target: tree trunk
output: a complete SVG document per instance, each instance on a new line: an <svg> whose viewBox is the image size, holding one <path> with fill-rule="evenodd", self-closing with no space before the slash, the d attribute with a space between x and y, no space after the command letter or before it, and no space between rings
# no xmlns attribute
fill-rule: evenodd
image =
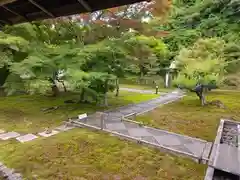
<svg viewBox="0 0 240 180"><path fill-rule="evenodd" d="M197 91L196 93L199 98L200 101L202 106L204 106L206 103L205 99L205 95L204 95L203 91Z"/></svg>
<svg viewBox="0 0 240 180"><path fill-rule="evenodd" d="M80 101L83 102L84 101L85 93L85 88L82 88L81 94L80 97Z"/></svg>
<svg viewBox="0 0 240 180"><path fill-rule="evenodd" d="M67 92L67 89L63 80L58 80L58 83L59 81L62 85L64 89L64 92Z"/></svg>
<svg viewBox="0 0 240 180"><path fill-rule="evenodd" d="M7 78L10 73L8 69L5 67L4 67L0 69L0 87L3 86Z"/></svg>
<svg viewBox="0 0 240 180"><path fill-rule="evenodd" d="M59 95L59 90L54 80L52 79L54 78L50 78L49 80L52 84L52 87L51 85L53 96L55 97Z"/></svg>
<svg viewBox="0 0 240 180"><path fill-rule="evenodd" d="M116 82L116 95L114 96L118 97L119 95L119 79L117 77Z"/></svg>
<svg viewBox="0 0 240 180"><path fill-rule="evenodd" d="M206 105L206 102L204 93L202 93L202 95L201 102L202 106Z"/></svg>
<svg viewBox="0 0 240 180"><path fill-rule="evenodd" d="M62 81L62 84L64 88L64 92L67 92L67 89L65 85L64 81Z"/></svg>

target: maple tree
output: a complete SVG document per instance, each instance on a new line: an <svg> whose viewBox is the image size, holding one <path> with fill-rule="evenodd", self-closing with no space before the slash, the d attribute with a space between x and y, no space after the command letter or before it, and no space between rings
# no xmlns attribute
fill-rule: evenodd
<svg viewBox="0 0 240 180"><path fill-rule="evenodd" d="M162 17L167 14L171 6L171 0L156 0L154 1L142 2L129 5L121 6L103 10L91 13L87 13L73 16L72 19L79 21L84 25L89 26L90 24L92 28L91 30L91 34L97 35L99 33L99 28L101 28L102 36L120 36L121 32L125 32L129 30L129 29L133 29L142 33L142 34L149 35L160 36L164 36L168 33L166 31L162 31L154 30L151 26L147 21L148 21L154 17ZM98 33L95 34L94 31Z"/></svg>

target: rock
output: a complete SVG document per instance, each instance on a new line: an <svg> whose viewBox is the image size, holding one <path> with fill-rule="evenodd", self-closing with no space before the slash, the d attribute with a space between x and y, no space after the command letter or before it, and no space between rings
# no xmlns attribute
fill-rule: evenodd
<svg viewBox="0 0 240 180"><path fill-rule="evenodd" d="M225 109L226 108L224 104L219 100L214 100L206 103L208 104L206 105L210 105L217 106L219 108Z"/></svg>
<svg viewBox="0 0 240 180"><path fill-rule="evenodd" d="M53 131L49 128L46 128L45 133L47 134L51 134L52 132Z"/></svg>

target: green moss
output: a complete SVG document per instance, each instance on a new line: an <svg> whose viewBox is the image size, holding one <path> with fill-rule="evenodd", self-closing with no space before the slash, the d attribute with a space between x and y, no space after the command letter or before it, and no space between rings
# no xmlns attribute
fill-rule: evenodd
<svg viewBox="0 0 240 180"><path fill-rule="evenodd" d="M53 137L46 139L40 139L24 144L9 142L0 143L1 147L0 152L0 160L10 167L15 169L23 174L26 179L36 179L41 180L46 179L50 180L61 179L63 180L68 179L113 179L119 177L122 179L131 180L135 178L143 178L155 180L164 180L168 179L185 180L197 180L203 179L205 168L205 166L197 164L191 160L163 153L137 144L119 140L118 138L109 136L108 134L94 132L82 129L76 129L68 132L59 134Z"/></svg>
<svg viewBox="0 0 240 180"><path fill-rule="evenodd" d="M222 101L225 105L227 109L220 109L216 107L211 106L201 107L200 102L195 94L190 94L185 97L181 100L158 108L144 115L137 117L137 121L141 121L148 125L160 128L178 133L200 138L205 139L211 141L215 139L217 127L221 118L228 118L240 121L240 92L224 91L215 91L217 92L212 92L207 95L207 100L218 100Z"/></svg>
<svg viewBox="0 0 240 180"><path fill-rule="evenodd" d="M95 104L64 104L65 100L73 99L77 99L80 97L78 95L70 94L66 94L59 97L33 96L22 96L4 97L0 97L0 129L4 129L9 131L13 130L22 133L31 132L33 133L38 132L42 129L49 127L53 127L68 119L68 117L74 117L82 113L91 113L97 111L101 111L105 109L114 108L118 106L121 106L146 100L156 97L156 95L148 95L121 91L119 97L115 97L113 93L109 93L109 107L106 108L94 105ZM52 107L55 106L60 106L60 108L47 114L42 111L43 108Z"/></svg>
<svg viewBox="0 0 240 180"><path fill-rule="evenodd" d="M13 140L0 142L0 161L22 173L26 179L36 179L40 180L47 179L100 179L113 179L118 177L131 180L135 178L143 178L155 180L164 180L169 179L183 180L187 179L192 180L202 179L204 175L205 166L197 164L191 160L163 153L146 147L120 140L107 134L89 131L84 129L77 128L68 132L58 134L50 138L40 138L28 143L21 144ZM92 105L82 104L70 104L51 113L45 114L41 112L42 108L47 107L63 105L64 100L78 98L73 93L68 95L55 98L40 96L21 96L1 98L0 105L0 129L13 130L20 132L39 132L42 128L59 124L62 120L66 120L67 116L72 116L86 112L93 112L97 110L103 110L104 108ZM119 97L115 97L113 93L109 95L109 108L126 105L126 104L135 103L157 97L157 95L132 93L121 91Z"/></svg>

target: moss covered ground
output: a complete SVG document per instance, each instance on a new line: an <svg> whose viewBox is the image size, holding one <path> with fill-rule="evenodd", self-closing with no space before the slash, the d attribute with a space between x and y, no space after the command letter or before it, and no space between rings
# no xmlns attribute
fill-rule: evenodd
<svg viewBox="0 0 240 180"><path fill-rule="evenodd" d="M0 161L19 172L27 179L47 180L54 180L58 179L65 180L113 180L117 179L126 180L197 180L203 179L206 166L197 164L189 159L172 155L165 153L133 143L121 140L115 137L109 136L108 134L77 128L76 129L63 133L58 134L50 138L39 138L33 141L27 143L21 144L15 140L0 141ZM97 110L103 110L103 107L87 104L70 104L66 107L59 109L48 114L45 114L40 110L45 107L62 105L64 100L74 98L75 95L68 95L56 98L39 96L31 96L1 97L0 106L0 129L11 130L17 131L21 133L32 132L36 132L48 126L53 127L59 124L69 116L73 116L85 112L93 112ZM156 95L146 95L135 93L121 92L120 96L116 98L113 94L109 95L109 108L125 105L131 103L135 103L156 97Z"/></svg>
<svg viewBox="0 0 240 180"><path fill-rule="evenodd" d="M24 178L28 179L47 180L54 180L58 179L65 180L115 180L119 179L124 180L199 180L203 179L205 169L204 165L197 164L192 160L172 155L165 153L133 143L121 140L116 137L112 137L107 134L89 131L84 129L75 129L68 132L58 134L53 137L47 139L41 138L28 143L22 144L12 141L4 142L0 142L0 161L3 161L7 166L15 169L19 172L23 174Z"/></svg>
<svg viewBox="0 0 240 180"><path fill-rule="evenodd" d="M178 133L200 138L211 141L215 139L217 127L221 118L229 118L240 122L240 92L234 91L212 91L207 96L207 101L215 100L219 100L224 103L226 107L225 109L221 109L214 106L209 106L201 107L200 102L195 94L188 94L182 99L176 102L170 103L172 104L165 105L143 115L137 117L137 121L140 121L147 125L171 131Z"/></svg>
<svg viewBox="0 0 240 180"><path fill-rule="evenodd" d="M4 97L0 97L0 129L4 129L10 131L12 130L24 133L25 132L31 132L33 133L38 132L42 129L54 127L64 121L68 119L68 117L74 117L82 113L92 113L96 111L101 111L105 109L109 109L133 103L137 103L146 100L156 97L156 95L152 94L139 94L121 91L119 97L115 97L114 94L109 94L108 102L110 106L106 107L103 107L92 104L64 104L64 100L75 99L79 99L78 95L70 94L64 94L58 97L36 96L26 96L28 95L20 96ZM59 106L59 109L52 111L48 113L43 112L42 109L52 107Z"/></svg>

